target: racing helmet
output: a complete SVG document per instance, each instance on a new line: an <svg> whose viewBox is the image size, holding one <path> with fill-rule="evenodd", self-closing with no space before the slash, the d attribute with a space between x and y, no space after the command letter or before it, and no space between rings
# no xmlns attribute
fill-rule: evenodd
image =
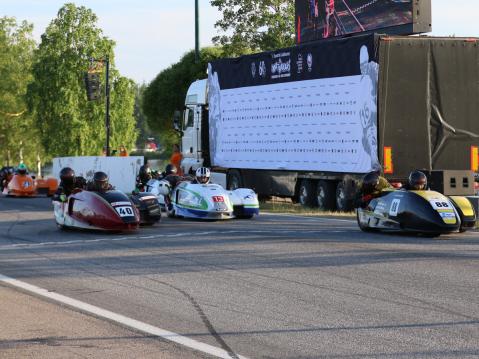
<svg viewBox="0 0 479 359"><path fill-rule="evenodd" d="M371 172L367 174L363 177L363 179L361 189L363 194L366 195L373 193L373 192L377 191L380 180L379 181L379 176L377 172Z"/></svg>
<svg viewBox="0 0 479 359"><path fill-rule="evenodd" d="M146 182L152 178L151 169L145 163L140 169L139 176L140 180Z"/></svg>
<svg viewBox="0 0 479 359"><path fill-rule="evenodd" d="M61 169L59 176L61 180L62 183L66 186L71 186L75 185L75 173L73 169L69 167L65 167Z"/></svg>
<svg viewBox="0 0 479 359"><path fill-rule="evenodd" d="M107 191L109 187L109 180L108 176L105 172L99 171L94 173L93 180L93 184L94 190L99 191Z"/></svg>
<svg viewBox="0 0 479 359"><path fill-rule="evenodd" d="M427 187L427 178L426 176L423 172L416 170L410 173L408 180L409 188L412 190L425 190Z"/></svg>
<svg viewBox="0 0 479 359"><path fill-rule="evenodd" d="M173 173L173 175L177 174L177 170L176 166L172 164L168 164L165 168L165 176L172 175Z"/></svg>
<svg viewBox="0 0 479 359"><path fill-rule="evenodd" d="M20 163L17 169L18 174L23 175L25 175L27 172L27 167L23 162L21 163Z"/></svg>
<svg viewBox="0 0 479 359"><path fill-rule="evenodd" d="M208 184L210 179L210 171L208 168L204 167L200 167L196 170L195 177L198 183L204 184Z"/></svg>

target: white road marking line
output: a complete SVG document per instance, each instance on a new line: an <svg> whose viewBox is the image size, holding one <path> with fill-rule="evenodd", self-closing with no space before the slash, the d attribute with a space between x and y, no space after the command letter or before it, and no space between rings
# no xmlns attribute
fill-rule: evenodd
<svg viewBox="0 0 479 359"><path fill-rule="evenodd" d="M85 244L114 241L141 240L158 239L184 237L187 238L195 236L201 236L219 234L217 235L234 234L246 234L250 235L267 234L305 234L334 233L342 233L349 230L348 229L340 230L333 230L326 228L322 229L310 230L280 230L277 232L273 232L270 230L255 230L251 231L237 230L217 231L199 232L192 232L168 234L164 234L143 236L135 236L108 238L96 238L79 240L61 241L55 241L31 243L19 243L0 246L0 250L7 250L17 248L32 248L44 246L59 246L73 244Z"/></svg>
<svg viewBox="0 0 479 359"><path fill-rule="evenodd" d="M224 350L214 346L194 340L170 331L118 314L60 294L17 280L0 274L0 281L15 287L20 288L26 291L55 301L94 315L98 317L110 320L136 330L168 340L195 350L209 354L219 358L230 359L233 357ZM249 358L235 354L234 358L247 359Z"/></svg>

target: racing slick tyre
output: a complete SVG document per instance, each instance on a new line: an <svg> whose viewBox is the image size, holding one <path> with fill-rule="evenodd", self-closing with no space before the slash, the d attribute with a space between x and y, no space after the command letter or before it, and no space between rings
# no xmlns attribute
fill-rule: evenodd
<svg viewBox="0 0 479 359"><path fill-rule="evenodd" d="M365 226L360 222L359 217L359 212L360 211L356 210L356 216L358 227L359 227L361 231L366 232L373 232L373 229L369 227Z"/></svg>
<svg viewBox="0 0 479 359"><path fill-rule="evenodd" d="M336 209L336 192L335 183L331 181L324 180L320 180L317 185L317 203L319 208L323 210L331 210L331 211Z"/></svg>
<svg viewBox="0 0 479 359"><path fill-rule="evenodd" d="M170 218L174 218L176 217L175 212L175 210L174 209L170 210L167 209L166 212L167 212L167 216Z"/></svg>
<svg viewBox="0 0 479 359"><path fill-rule="evenodd" d="M314 182L310 180L306 179L303 179L300 183L298 190L298 201L302 206L309 207L315 207L317 203L316 200L316 192L314 186Z"/></svg>
<svg viewBox="0 0 479 359"><path fill-rule="evenodd" d="M242 187L242 181L240 172L237 170L230 170L227 175L227 189L230 190L234 190Z"/></svg>

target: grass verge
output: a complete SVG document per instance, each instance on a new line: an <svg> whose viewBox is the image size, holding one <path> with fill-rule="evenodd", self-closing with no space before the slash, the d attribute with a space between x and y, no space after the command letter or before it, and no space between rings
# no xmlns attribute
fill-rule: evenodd
<svg viewBox="0 0 479 359"><path fill-rule="evenodd" d="M265 201L260 203L260 210L262 211L274 213L282 213L299 215L312 216L326 216L337 217L352 218L356 216L355 211L349 212L343 212L325 211L318 208L314 208L304 207L299 204L295 203L287 202Z"/></svg>

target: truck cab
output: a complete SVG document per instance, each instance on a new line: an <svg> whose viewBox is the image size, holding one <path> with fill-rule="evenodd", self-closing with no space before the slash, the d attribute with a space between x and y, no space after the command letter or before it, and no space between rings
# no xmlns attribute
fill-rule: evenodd
<svg viewBox="0 0 479 359"><path fill-rule="evenodd" d="M181 147L183 158L181 165L184 174L192 174L199 167L203 166L204 163L202 147L202 120L207 119L207 79L203 80L198 80L192 83L188 89L185 101L185 108L183 112L179 128L182 132Z"/></svg>

